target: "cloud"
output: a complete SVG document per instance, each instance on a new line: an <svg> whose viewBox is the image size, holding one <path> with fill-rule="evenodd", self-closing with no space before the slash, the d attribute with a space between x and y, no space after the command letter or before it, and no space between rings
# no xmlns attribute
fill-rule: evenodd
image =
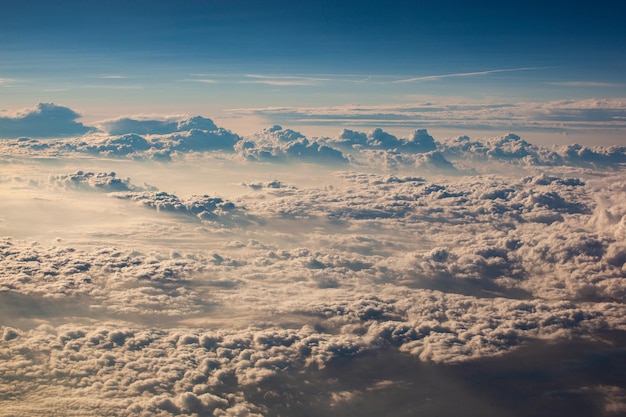
<svg viewBox="0 0 626 417"><path fill-rule="evenodd" d="M235 204L217 197L211 197L207 195L198 195L182 200L174 195L164 192L148 191L150 192L119 192L111 195L117 198L126 199L140 203L143 206L154 209L160 212L166 212L177 213L195 217L202 220L211 221L219 220L222 217L230 217L239 211Z"/></svg>
<svg viewBox="0 0 626 417"><path fill-rule="evenodd" d="M137 190L141 190L141 188L135 186L130 183L130 179L123 179L117 178L115 172L105 173L97 173L80 171L76 171L75 173L63 175L50 175L50 183L57 187L61 187L73 189L93 189L106 192L113 192Z"/></svg>
<svg viewBox="0 0 626 417"><path fill-rule="evenodd" d="M105 75L101 75L100 78L105 79L125 79L130 78L127 76L115 74L107 74Z"/></svg>
<svg viewBox="0 0 626 417"><path fill-rule="evenodd" d="M168 138L176 142L170 147L174 150L185 152L188 151L198 151L202 152L222 150L228 152L234 152L234 145L243 138L231 132L221 128L217 128L213 130L208 130L192 128L184 132L170 135ZM181 128L186 128L197 124L193 123L181 126Z"/></svg>
<svg viewBox="0 0 626 417"><path fill-rule="evenodd" d="M329 138L329 143L347 149L375 149L396 150L400 152L411 153L422 153L436 150L437 146L435 140L428 133L426 129L417 129L409 139L399 138L387 132L380 128L376 128L366 133L345 129L338 135L333 138Z"/></svg>
<svg viewBox="0 0 626 417"><path fill-rule="evenodd" d="M162 135L101 136L102 143L85 139L44 142L24 139L1 145L7 157L0 180L2 227L10 226L20 214L38 230L0 239L0 355L12 359L0 362L0 391L8 397L3 412L15 414L136 415L269 415L274 414L367 415L421 405L424 392L439 409L458 415L470 404L491 403L489 398L465 392L467 384L481 384L481 391L517 393L520 374L531 387L536 375L547 381L535 397L561 411L565 403L545 394L547 387L617 411L624 390L610 387L621 375L624 367L608 365L598 372L598 363L619 364L624 349L616 349L624 329L626 206L626 185L619 165L604 170L593 164L568 166L563 152L533 145L513 134L479 142L465 137L439 143L425 131L416 131L406 140L381 130L367 133L346 130L339 136L359 159L341 166L252 164L209 155L183 154L166 164L83 153L83 147L110 143L113 148L170 147L189 129ZM297 161L312 143L328 146L276 125L237 143L236 148L274 151L277 159ZM149 177L175 184L174 193L136 185L123 175L126 170L139 182ZM223 178L212 177L218 171L228 179L228 199L212 196ZM101 213L80 230L76 220L84 208ZM427 169L462 163L465 176ZM44 215L53 217L55 239L49 239L42 222ZM58 174L49 171L92 163L93 168ZM69 155L54 164L32 156ZM55 217L50 205L57 204L69 221ZM503 372L517 376L514 388L502 379ZM449 400L458 388L468 403ZM620 155L598 147L591 155ZM385 171L384 163L395 161L397 171ZM503 164L502 173L492 173L492 164ZM116 173L98 167L116 167Z"/></svg>
<svg viewBox="0 0 626 417"><path fill-rule="evenodd" d="M152 144L142 137L136 134L126 134L116 137L108 137L98 141L92 141L80 145L75 149L82 149L90 153L100 154L110 156L122 157L137 153L145 152L152 148Z"/></svg>
<svg viewBox="0 0 626 417"><path fill-rule="evenodd" d="M217 80L205 78L189 78L187 79L181 79L180 82L191 82L195 83L214 84L220 82Z"/></svg>
<svg viewBox="0 0 626 417"><path fill-rule="evenodd" d="M9 86L15 82L17 80L10 78L0 78L0 87Z"/></svg>
<svg viewBox="0 0 626 417"><path fill-rule="evenodd" d="M39 103L35 108L24 110L13 115L0 116L0 137L7 138L13 138L24 136L43 138L52 138L59 137L80 136L96 129L84 125L75 121L82 116L74 111L66 107L60 106L50 103Z"/></svg>
<svg viewBox="0 0 626 417"><path fill-rule="evenodd" d="M348 158L339 150L332 147L307 138L299 132L294 131L290 129L284 129L280 126L276 125L250 136L236 145L236 150L247 159L252 160L273 162L292 161L312 162L322 164L344 164L348 162Z"/></svg>
<svg viewBox="0 0 626 417"><path fill-rule="evenodd" d="M199 116L186 119L175 117L165 119L129 118L121 118L103 121L100 126L111 135L136 134L140 135L159 134L167 134L197 129L212 131L217 130L217 126L210 119Z"/></svg>
<svg viewBox="0 0 626 417"><path fill-rule="evenodd" d="M211 197L207 195L194 195L186 199L182 199L175 195L160 191L155 187L145 184L141 186L134 185L129 178L123 179L118 178L115 172L105 173L96 173L88 171L77 171L73 173L64 175L51 175L49 179L51 185L57 188L72 190L93 190L108 193L107 195L121 200L128 200L139 203L141 206L165 213L180 214L206 222L225 224L233 224L237 221L246 225L252 218L246 220L241 208L230 202L218 197Z"/></svg>
<svg viewBox="0 0 626 417"><path fill-rule="evenodd" d="M433 151L437 149L437 145L433 137L429 135L426 129L417 129L413 134L404 144L404 149L411 149L412 151L420 153Z"/></svg>
<svg viewBox="0 0 626 417"><path fill-rule="evenodd" d="M112 135L120 135L116 138L100 139L97 146L88 147L91 151L99 153L110 153L116 156L122 156L132 153L139 154L146 153L152 158L164 160L169 160L173 151L187 152L192 151L202 152L217 151L234 152L234 146L242 137L222 128L218 128L211 119L199 116L195 116L190 118L144 119L122 118L101 122L102 127ZM151 135L150 141L138 135Z"/></svg>
<svg viewBox="0 0 626 417"><path fill-rule="evenodd" d="M290 122L299 125L318 125L378 127L385 126L421 128L449 128L475 130L539 131L554 132L580 132L609 131L625 127L626 102L622 98L608 99L565 100L546 102L496 102L448 100L444 102L439 99L400 105L395 104L370 106L362 105L354 105L315 107L273 107L230 110L236 114L251 114L264 117L271 121Z"/></svg>
<svg viewBox="0 0 626 417"><path fill-rule="evenodd" d="M264 84L272 86L313 86L318 85L322 82L329 81L331 80L327 78L311 77L296 76L274 75L247 74L245 77L249 79L248 81L242 81L246 83Z"/></svg>
<svg viewBox="0 0 626 417"><path fill-rule="evenodd" d="M252 161L273 162L297 161L329 165L338 163L369 166L389 170L396 170L416 167L423 171L460 174L499 172L508 164L518 167L561 166L595 168L606 170L614 169L626 161L626 148L618 146L606 147L588 147L575 144L549 148L535 145L512 133L487 139L473 140L466 136L437 141L424 129L417 129L407 138L397 137L378 127L367 132L345 129L336 136L310 139L296 131L276 125L244 138L230 131L218 127L209 119L199 116L166 121L125 119L120 124L127 127L126 121L131 120L131 126L136 122L146 131L174 132L162 134L153 133L142 136L132 133L113 136L101 133L76 138L41 141L24 137L14 141L0 141L0 152L8 155L22 154L57 156L85 154L141 160L149 159L166 162L176 158L186 158L188 153L197 152L205 154L218 153L223 157ZM607 103L595 101L583 107L602 107ZM565 105L578 109L582 103L572 102ZM479 164L488 160L490 164Z"/></svg>
<svg viewBox="0 0 626 417"><path fill-rule="evenodd" d="M467 135L445 141L438 147L442 153L453 161L466 159L482 159L494 161L505 161L518 164L556 166L582 166L604 168L614 167L626 160L626 147L603 147L591 148L579 145L568 145L557 148L545 148L529 143L516 134L510 134L490 139L484 141L472 141Z"/></svg>
<svg viewBox="0 0 626 417"><path fill-rule="evenodd" d="M476 76L487 75L496 73L509 72L514 72L543 69L538 67L522 67L524 68L505 69L489 70L472 72L447 74L426 76L416 77L405 79L397 80L393 82L398 83L403 83L421 81L428 81L437 80L445 78L467 77L472 76Z"/></svg>

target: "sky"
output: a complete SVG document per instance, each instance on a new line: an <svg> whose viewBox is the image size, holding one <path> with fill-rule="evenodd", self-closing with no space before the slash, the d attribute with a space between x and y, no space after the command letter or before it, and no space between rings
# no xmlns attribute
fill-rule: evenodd
<svg viewBox="0 0 626 417"><path fill-rule="evenodd" d="M397 135L419 127L447 136L474 133L481 136L528 131L534 141L564 143L573 139L590 144L622 144L626 62L622 5L549 2L543 3L380 1L305 2L205 1L65 1L54 2L26 0L21 2L1 1L0 36L0 109L10 113L42 103L53 103L77 110L88 123L130 114L197 115L214 118L231 130L249 134L276 123L300 129L311 135L330 135L345 127L389 125ZM478 123L455 111L448 122L425 112L406 116L405 107L433 104L437 106L483 106L486 120ZM501 115L488 113L493 106L513 106L514 123L494 128L488 121L501 119ZM364 121L352 116L344 107L385 106L385 111ZM561 107L564 101L579 103L578 125L569 117L550 117L550 112ZM532 112L528 108L543 107L542 111Z"/></svg>
<svg viewBox="0 0 626 417"><path fill-rule="evenodd" d="M623 6L399 1L374 2L128 1L0 1L0 417L31 415L156 417L511 416L619 417L626 414L626 113Z"/></svg>

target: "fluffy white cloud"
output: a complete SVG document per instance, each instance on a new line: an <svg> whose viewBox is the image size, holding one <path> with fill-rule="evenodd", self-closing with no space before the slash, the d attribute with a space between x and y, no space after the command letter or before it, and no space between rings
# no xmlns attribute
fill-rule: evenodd
<svg viewBox="0 0 626 417"><path fill-rule="evenodd" d="M50 183L57 187L61 187L81 189L93 189L106 192L140 190L142 189L131 184L129 178L123 179L117 178L115 172L105 173L84 172L79 170L74 173L62 175L50 175Z"/></svg>
<svg viewBox="0 0 626 417"><path fill-rule="evenodd" d="M333 148L308 139L301 134L290 129L284 129L279 126L275 126L266 129L237 144L236 148L246 159L259 161L274 162L292 161L313 162L323 164L343 164L349 161L339 150Z"/></svg>
<svg viewBox="0 0 626 417"><path fill-rule="evenodd" d="M209 131L195 128L185 132L171 135L169 138L175 142L171 145L171 149L183 152L188 151L213 151L220 150L228 152L234 152L234 145L242 139L239 136L221 128Z"/></svg>

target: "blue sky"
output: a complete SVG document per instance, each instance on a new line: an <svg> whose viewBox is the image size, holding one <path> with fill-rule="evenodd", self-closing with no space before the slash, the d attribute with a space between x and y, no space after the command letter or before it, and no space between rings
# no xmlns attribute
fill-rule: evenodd
<svg viewBox="0 0 626 417"><path fill-rule="evenodd" d="M563 100L609 99L602 108L623 110L620 99L626 95L626 32L622 20L624 6L598 2L592 4L483 2L364 1L311 1L307 2L196 0L174 1L14 1L0 0L0 109L11 110L32 106L39 102L54 102L79 111L87 121L130 114L183 113L236 120L242 116L262 122L304 123L302 118L290 120L289 116L307 111L318 115L348 105L380 106L404 106L416 103L466 103L491 105L559 102ZM622 128L617 117L602 132L620 136ZM318 121L318 125L332 125L334 118ZM397 127L414 127L411 123L397 123Z"/></svg>

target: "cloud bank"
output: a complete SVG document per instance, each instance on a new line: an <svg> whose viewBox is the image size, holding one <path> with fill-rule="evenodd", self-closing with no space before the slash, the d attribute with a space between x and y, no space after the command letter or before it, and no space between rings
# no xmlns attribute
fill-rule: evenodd
<svg viewBox="0 0 626 417"><path fill-rule="evenodd" d="M354 105L319 107L274 107L231 110L235 114L251 114L264 117L272 121L290 122L299 125L315 125L360 126L368 128L375 126L425 128L435 127L460 129L469 131L476 130L543 131L548 132L607 132L626 127L623 122L626 109L626 101L620 98L607 99L564 100L548 102L524 102L520 103L500 102L471 102L454 100L443 102L437 100L423 101L414 104L398 105L378 105L374 106Z"/></svg>

